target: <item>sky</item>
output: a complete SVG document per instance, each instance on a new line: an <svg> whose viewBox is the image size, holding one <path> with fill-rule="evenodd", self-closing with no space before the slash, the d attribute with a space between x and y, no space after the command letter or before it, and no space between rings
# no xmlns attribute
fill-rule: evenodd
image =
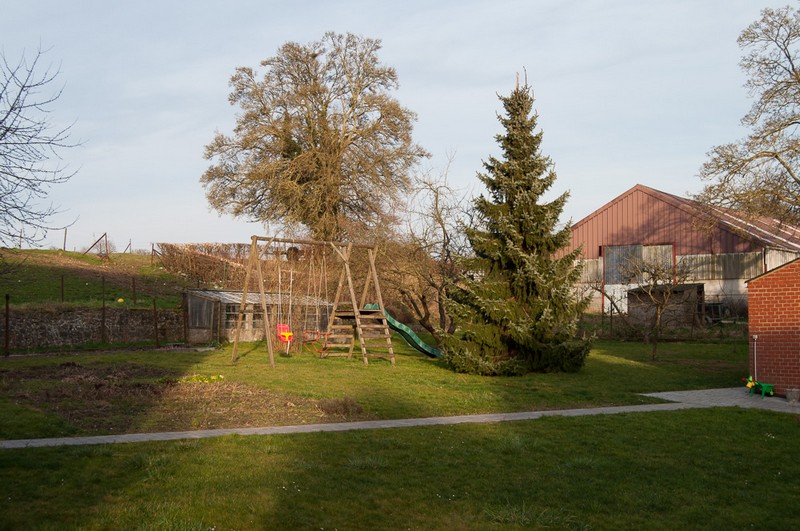
<svg viewBox="0 0 800 531"><path fill-rule="evenodd" d="M349 32L381 40L380 61L397 69L400 86L393 96L417 115L413 138L432 155L419 170L440 174L447 169L449 183L469 196L483 191L476 176L489 156L498 156L500 95L507 95L515 86L517 73L527 73L543 138L541 151L552 159L558 178L550 193L571 193L562 220L576 222L638 183L681 196L700 191L699 169L713 146L737 140L746 134L739 121L752 104L739 63L742 53L735 39L767 7L780 7L786 3L751 0L407 0L403 2L340 0L114 1L0 0L0 48L9 62L46 50L42 63L61 70L56 84L64 89L49 115L55 127L73 124L70 138L81 145L62 152L63 163L77 173L66 183L53 187L47 200L60 209L42 246L72 250L84 250L105 232L120 252L128 246L149 251L152 243L249 242L251 234L266 234L268 228L210 210L200 178L210 163L202 155L216 132L231 133L238 110L228 103L229 79L237 66L255 67L289 41L305 44L320 39L326 31Z"/></svg>

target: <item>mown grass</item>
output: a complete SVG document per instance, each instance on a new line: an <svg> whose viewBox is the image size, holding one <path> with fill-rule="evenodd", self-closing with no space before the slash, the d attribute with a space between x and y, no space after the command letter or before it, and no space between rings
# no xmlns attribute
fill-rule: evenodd
<svg viewBox="0 0 800 531"><path fill-rule="evenodd" d="M720 409L545 419L539 421L256 437L228 437L174 442L11 450L0 451L0 479L5 489L0 501L0 529L452 529L539 528L574 529L723 529L768 526L790 530L800 518L796 500L800 494L800 421L796 415L724 408ZM641 403L651 401L638 393L739 385L747 365L747 343L664 344L659 360L650 361L647 345L598 341L581 372L574 374L538 374L512 378L484 378L454 374L437 361L421 356L398 342L397 366L379 359L364 367L358 359L319 359L309 354L278 358L276 369L270 369L262 344L244 345L238 364L230 363L230 348L207 352L141 352L15 357L0 361L0 374L51 368L67 363L98 368L143 367L134 380L152 384L162 373L219 390L233 382L243 390L261 389L299 400L316 400L344 416L355 411L375 419ZM77 428L75 419L14 395L0 397L0 438L41 437L92 431ZM147 408L122 414L131 432L152 424L164 406L155 402ZM222 398L237 405L248 403L234 394ZM54 383L32 380L32 386ZM206 409L219 404L208 400Z"/></svg>
<svg viewBox="0 0 800 531"><path fill-rule="evenodd" d="M48 417L67 434L165 430L172 424L176 430L235 426L237 419L229 409L238 402L258 408L251 396L264 389L298 406L313 400L321 409L323 401L351 401L361 412L356 418L385 419L648 403L653 401L640 393L709 387L739 386L747 368L747 343L719 344L665 344L660 360L650 361L648 346L634 343L597 342L583 370L574 374L536 374L507 378L489 378L453 373L440 361L424 357L397 339L397 366L379 359L366 366L357 359L320 359L310 353L278 358L276 368L270 369L263 344L247 344L241 349L239 362L231 364L231 346L220 350L200 352L158 351L83 353L58 356L11 357L0 363L0 394L12 400L0 401L0 417L12 414L20 420L12 424L0 423L0 437L8 439L38 437L36 430ZM161 392L157 382L197 374L225 378L206 399L219 401L204 409L198 401L177 401L174 393ZM287 407L276 409L272 419L265 409L276 407L271 401L258 416L239 411L240 419L260 423L315 422L312 404L307 416L297 417L302 407L288 414ZM148 375L133 382L133 390L120 385L117 400L112 392L123 367L141 368L126 373ZM102 409L116 419L81 422L82 418ZM76 364L86 371L72 375L68 365ZM144 384L149 386L150 394L139 393ZM216 408L225 414L213 415L207 410ZM21 421L27 410L32 422ZM62 397L68 404L57 401Z"/></svg>
<svg viewBox="0 0 800 531"><path fill-rule="evenodd" d="M571 418L549 418L531 422L259 437L234 437L176 442L0 451L0 476L5 488L0 503L0 529L492 529L510 527L572 529L732 529L768 526L775 529L793 529L798 518L800 428L795 416L758 411L719 409Z"/></svg>

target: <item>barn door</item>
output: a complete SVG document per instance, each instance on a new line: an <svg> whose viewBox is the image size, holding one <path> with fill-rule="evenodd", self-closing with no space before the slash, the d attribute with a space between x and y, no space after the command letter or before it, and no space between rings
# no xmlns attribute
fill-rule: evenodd
<svg viewBox="0 0 800 531"><path fill-rule="evenodd" d="M603 246L602 253L603 267L602 265L604 291L609 297L613 297L622 311L627 311L627 291L640 285L645 280L631 275L629 264L637 259L647 263L657 263L667 267L675 268L675 258L672 244L663 244L659 245L613 245ZM610 310L610 302L604 299L604 307L606 311Z"/></svg>

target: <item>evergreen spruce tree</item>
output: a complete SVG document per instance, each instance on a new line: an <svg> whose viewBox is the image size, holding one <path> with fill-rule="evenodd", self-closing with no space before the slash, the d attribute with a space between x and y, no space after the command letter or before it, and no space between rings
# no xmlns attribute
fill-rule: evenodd
<svg viewBox="0 0 800 531"><path fill-rule="evenodd" d="M481 374L519 374L532 371L577 371L582 367L589 349L588 341L576 339L577 320L589 301L578 296L574 287L582 270L575 262L579 252L565 253L561 251L570 243L571 231L569 226L557 230L558 220L568 197L568 192L548 203L540 203L542 196L556 180L552 162L539 151L543 133L535 133L537 114L532 112L534 100L531 89L527 85L517 88L507 97L500 97L506 114L498 117L506 132L496 137L503 154L501 159L491 157L484 163L485 173L477 174L488 190L488 197L481 196L474 200L473 209L477 227L466 231L475 255L468 265L469 275L454 292L450 306L464 335L449 337L444 346L447 360L456 370Z"/></svg>

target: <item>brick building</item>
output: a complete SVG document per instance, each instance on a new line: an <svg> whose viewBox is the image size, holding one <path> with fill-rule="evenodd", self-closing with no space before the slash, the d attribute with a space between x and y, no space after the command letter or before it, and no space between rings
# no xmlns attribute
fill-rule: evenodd
<svg viewBox="0 0 800 531"><path fill-rule="evenodd" d="M750 352L750 374L759 381L775 385L775 392L782 395L789 389L800 389L800 259L796 259L748 281Z"/></svg>

